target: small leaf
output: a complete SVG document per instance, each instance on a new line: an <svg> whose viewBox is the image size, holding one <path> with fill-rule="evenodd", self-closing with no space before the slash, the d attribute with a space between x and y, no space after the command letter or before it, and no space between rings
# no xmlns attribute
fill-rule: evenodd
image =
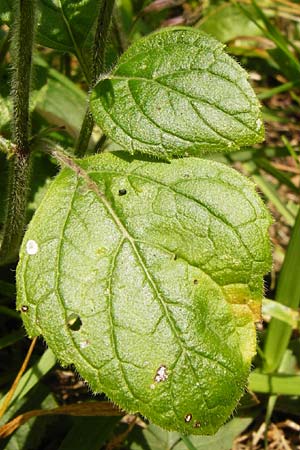
<svg viewBox="0 0 300 450"><path fill-rule="evenodd" d="M267 232L270 221L269 214L249 181L234 170L216 162L194 158L175 160L170 164L129 160L107 153L75 162L66 157L62 157L71 168L64 169L51 185L25 235L17 271L18 295L17 307L21 312L29 336L42 334L49 346L63 364L74 364L79 372L89 383L94 392L103 392L128 412L139 412L161 427L186 433L213 434L233 411L245 387L256 345L255 320L259 319L262 290L262 275L270 268L270 247ZM75 329L70 326L70 321L75 315L81 325ZM34 241L35 253L27 251L29 240L31 249Z"/></svg>
<svg viewBox="0 0 300 450"><path fill-rule="evenodd" d="M181 440L180 434L176 432L172 432L164 430L157 426L152 424L149 425L149 426L143 429L141 427L137 427L130 433L129 438L130 444L129 446L130 450L169 450L175 448L177 443Z"/></svg>
<svg viewBox="0 0 300 450"><path fill-rule="evenodd" d="M198 25L201 30L213 36L222 42L229 42L241 36L249 36L249 40L254 36L262 35L262 31L255 24L250 18L245 15L239 6L229 3L224 3L221 8L216 8L215 6L211 6L210 8L202 19L200 24ZM245 10L249 10L249 14L253 14L253 8L250 4Z"/></svg>
<svg viewBox="0 0 300 450"><path fill-rule="evenodd" d="M36 69L45 70L47 75L47 90L42 98L40 98L36 105L38 113L51 124L65 127L66 131L74 138L78 137L85 111L86 105L86 96L83 91L78 88L76 84L54 69L49 67L42 59L37 60Z"/></svg>
<svg viewBox="0 0 300 450"><path fill-rule="evenodd" d="M75 2L70 0L37 0L37 34L36 39L39 44L64 52L71 52L75 54L83 65L83 69L88 70L88 65L92 56L91 50L98 12L100 0L83 0ZM13 0L1 0L0 5L0 22L9 23L12 21L13 12Z"/></svg>
<svg viewBox="0 0 300 450"><path fill-rule="evenodd" d="M78 58L86 75L88 74L88 69L92 54L91 49L93 40L93 36L98 10L99 0L83 0L75 2L68 0L38 0L38 7L39 11L37 33L37 39L40 44L61 51L74 53Z"/></svg>
<svg viewBox="0 0 300 450"><path fill-rule="evenodd" d="M251 87L247 80L247 74L236 62L223 51L223 46L213 38L200 31L189 29L173 29L157 33L136 42L121 58L113 71L98 82L91 96L91 107L95 120L106 134L128 151L147 153L166 159L172 155L201 155L210 151L233 151L240 147L262 141L264 136L263 124L259 104Z"/></svg>
<svg viewBox="0 0 300 450"><path fill-rule="evenodd" d="M0 5L0 25L7 23L9 23L11 20L12 8L12 0L1 0Z"/></svg>
<svg viewBox="0 0 300 450"><path fill-rule="evenodd" d="M2 97L0 92L0 130L1 132L6 129L9 128L9 124L11 116L10 110L11 108L11 103L9 99L5 97Z"/></svg>
<svg viewBox="0 0 300 450"><path fill-rule="evenodd" d="M174 450L187 450L190 448L194 448L198 450L228 450L232 448L234 444L234 439L241 433L250 425L253 420L253 417L238 417L233 419L227 423L213 436L208 437L206 436L202 437L198 436L192 437L187 437L188 443L183 441L174 447ZM190 443L192 445L190 447L186 444Z"/></svg>

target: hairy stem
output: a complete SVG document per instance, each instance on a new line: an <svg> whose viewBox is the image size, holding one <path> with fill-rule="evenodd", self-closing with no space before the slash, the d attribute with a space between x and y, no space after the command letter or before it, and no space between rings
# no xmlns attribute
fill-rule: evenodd
<svg viewBox="0 0 300 450"><path fill-rule="evenodd" d="M117 42L117 45L119 54L122 54L127 49L128 45L127 37L125 31L124 32L122 21L120 16L120 12L118 8L115 8L113 18L113 23L114 35Z"/></svg>
<svg viewBox="0 0 300 450"><path fill-rule="evenodd" d="M15 21L12 38L13 62L13 75L12 86L13 108L13 127L14 153L9 159L8 193L7 194L6 213L2 235L2 241L0 251L0 265L6 264L15 260L17 256L19 247L23 236L26 220L26 214L27 198L30 175L30 159L29 136L30 131L29 114L29 99L31 79L32 54L34 38L35 14L36 7L35 0L18 0L16 4L15 17Z"/></svg>
<svg viewBox="0 0 300 450"><path fill-rule="evenodd" d="M83 157L86 153L91 136L93 130L94 124L93 118L88 104L85 114L78 139L76 143L74 154L78 157Z"/></svg>
<svg viewBox="0 0 300 450"><path fill-rule="evenodd" d="M31 80L32 55L34 35L35 15L35 0L19 0L17 15L13 37L13 50L14 54L12 91L13 99L14 139L17 149L17 153L21 153L25 154L29 153L28 136L29 138L29 99Z"/></svg>
<svg viewBox="0 0 300 450"><path fill-rule="evenodd" d="M9 160L8 179L8 189L6 209L6 213L3 231L0 252L0 266L14 261L17 257L20 244L23 237L26 221L26 209L30 175L30 154L15 153Z"/></svg>
<svg viewBox="0 0 300 450"><path fill-rule="evenodd" d="M113 0L102 0L99 12L94 44L93 63L93 85L99 76L105 69L105 56L107 40L115 1Z"/></svg>
<svg viewBox="0 0 300 450"><path fill-rule="evenodd" d="M90 89L93 87L101 73L103 73L105 69L105 57L106 47L111 20L115 1L113 0L102 0L100 5L93 49L93 56L92 79ZM81 157L85 154L92 133L94 122L88 105L75 149L75 155Z"/></svg>

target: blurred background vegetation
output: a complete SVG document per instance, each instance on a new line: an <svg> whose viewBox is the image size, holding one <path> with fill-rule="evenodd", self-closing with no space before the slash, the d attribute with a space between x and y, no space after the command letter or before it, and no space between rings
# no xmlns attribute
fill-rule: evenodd
<svg viewBox="0 0 300 450"><path fill-rule="evenodd" d="M299 153L300 131L300 1L278 0L235 1L215 0L118 0L114 13L109 50L107 56L107 68L111 68L119 56L133 41L162 27L181 25L198 28L214 36L226 45L228 53L235 57L248 72L250 80L261 102L266 131L266 141L260 145L227 155L209 156L233 167L255 180L258 189L272 213L274 221L270 231L273 245L273 269L266 279L262 321L258 325L258 350L248 388L233 418L213 437L181 436L177 433L169 432L147 423L141 418L133 416L92 417L47 415L38 418L42 410L71 405L77 402L104 400L101 396L91 396L88 387L71 368L62 369L41 339L36 344L28 366L21 378L16 391L1 419L0 426L15 417L33 410L39 410L21 418L25 423L6 439L0 439L0 450L71 450L130 449L134 450L185 449L235 450L250 449L300 449L300 330L300 217L299 208L300 162ZM86 105L87 82L75 56L64 49L50 49L41 36L34 57L34 78L31 103L33 135L53 137L65 147L73 147L78 136ZM4 412L5 396L19 371L31 342L25 337L19 314L15 310L15 264L0 268L0 414ZM9 139L11 131L10 66L11 0L0 0L0 136ZM28 209L28 221L32 216L58 167L46 153L36 151L34 159L34 178L31 188ZM5 155L0 152L0 226L3 221L7 168ZM90 152L100 148L106 152L113 148L114 144L101 136L101 131L95 127L90 144ZM56 0L38 0L45 3L56 4Z"/></svg>

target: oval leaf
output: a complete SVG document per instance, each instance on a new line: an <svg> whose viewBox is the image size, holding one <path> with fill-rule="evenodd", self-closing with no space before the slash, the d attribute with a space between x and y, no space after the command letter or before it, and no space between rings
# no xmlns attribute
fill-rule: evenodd
<svg viewBox="0 0 300 450"><path fill-rule="evenodd" d="M91 109L96 121L106 134L128 151L147 153L164 158L174 155L200 155L209 151L233 151L240 147L262 141L264 136L263 124L260 111L260 106L248 81L246 72L230 57L223 50L223 46L213 38L197 30L189 29L173 29L157 33L136 42L120 59L113 72L98 82L91 96Z"/></svg>
<svg viewBox="0 0 300 450"><path fill-rule="evenodd" d="M62 364L73 364L95 392L103 392L128 412L139 412L161 427L186 433L213 434L233 411L245 387L256 345L255 320L259 319L262 290L262 276L270 267L270 249L267 231L270 221L269 215L250 182L235 171L216 162L194 158L175 160L170 164L125 160L111 154L75 161L62 157L71 168L65 168L52 184L28 229L23 244L17 273L18 289L18 306L30 337L41 333Z"/></svg>

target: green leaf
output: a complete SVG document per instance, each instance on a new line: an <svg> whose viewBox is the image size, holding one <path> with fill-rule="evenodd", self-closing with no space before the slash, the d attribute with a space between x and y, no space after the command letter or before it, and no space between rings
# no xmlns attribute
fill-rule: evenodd
<svg viewBox="0 0 300 450"><path fill-rule="evenodd" d="M214 5L208 10L201 21L198 25L201 30L213 36L222 42L227 42L235 39L241 36L249 36L249 40L254 36L261 35L262 33L260 29L248 18L238 6L233 4L224 2L218 8ZM247 10L252 12L252 6L247 6Z"/></svg>
<svg viewBox="0 0 300 450"><path fill-rule="evenodd" d="M6 281L0 280L0 295L6 297L11 298L15 298L16 293L15 292L15 288L14 284L12 284Z"/></svg>
<svg viewBox="0 0 300 450"><path fill-rule="evenodd" d="M0 450L25 450L43 448L43 443L49 441L48 432L50 426L56 419L53 417L32 417L29 421L18 428L7 440L0 439ZM22 406L22 409L18 411L19 413L35 409L43 408L44 409L49 409L57 407L57 403L54 396L51 392L49 394L49 388L41 383L36 388L32 394Z"/></svg>
<svg viewBox="0 0 300 450"><path fill-rule="evenodd" d="M39 44L51 48L64 52L71 52L75 54L80 62L85 75L89 78L89 65L91 61L92 53L91 51L98 12L100 0L82 0L78 2L67 0L38 0L37 5L38 11L36 39ZM9 23L12 21L13 9L13 4L12 0L1 0L0 11L0 22Z"/></svg>
<svg viewBox="0 0 300 450"><path fill-rule="evenodd" d="M2 25L2 23L9 23L11 19L12 7L12 0L1 0L0 5L0 25Z"/></svg>
<svg viewBox="0 0 300 450"><path fill-rule="evenodd" d="M50 349L47 349L37 362L29 369L24 373L19 382L16 390L10 403L9 408L4 415L0 420L0 425L6 423L14 416L21 406L23 406L26 402L27 393L29 399L34 399L35 395L32 391L32 389L37 387L42 377L48 373L52 369L56 363L56 359L53 353ZM6 396L5 396L0 399L0 407L2 406L5 400Z"/></svg>
<svg viewBox="0 0 300 450"><path fill-rule="evenodd" d="M18 329L20 330L13 331L0 338L0 350L1 350L12 345L23 338L24 338L24 330L22 329Z"/></svg>
<svg viewBox="0 0 300 450"><path fill-rule="evenodd" d="M106 134L128 151L147 153L163 158L168 158L172 155L199 155L212 151L236 151L240 146L249 145L263 140L264 133L259 104L252 89L247 80L247 74L236 62L223 51L223 46L213 38L200 31L190 29L176 28L151 35L134 43L130 49L125 52L112 72L98 82L91 96L91 109L95 120Z"/></svg>
<svg viewBox="0 0 300 450"><path fill-rule="evenodd" d="M299 274L300 252L300 210L299 210L286 253L284 261L278 281L275 300L283 305L287 306L294 309L298 309L300 301L300 283ZM282 359L290 340L292 332L292 326L273 317L269 325L264 346L264 371L268 373L276 371Z"/></svg>
<svg viewBox="0 0 300 450"><path fill-rule="evenodd" d="M5 97L1 96L1 93L0 96L0 129L1 133L3 130L10 128L8 127L10 120L10 110L11 105L9 99Z"/></svg>
<svg viewBox="0 0 300 450"><path fill-rule="evenodd" d="M143 429L136 427L129 436L129 446L130 450L170 450L174 448L177 442L181 440L180 434L176 432L172 432L164 430L157 426L152 424L150 424L147 428Z"/></svg>
<svg viewBox="0 0 300 450"><path fill-rule="evenodd" d="M268 315L281 321L289 325L294 329L298 328L300 320L300 315L298 311L287 306L277 301L271 300L264 298L262 305L262 315Z"/></svg>
<svg viewBox="0 0 300 450"><path fill-rule="evenodd" d="M103 446L115 427L117 422L120 420L120 417L72 417L73 425L72 427L61 444L58 450L98 450Z"/></svg>
<svg viewBox="0 0 300 450"><path fill-rule="evenodd" d="M269 39L277 46L268 50L269 54L271 55L278 65L279 70L281 70L288 79L294 81L298 81L299 77L300 63L291 50L290 49L292 46L297 53L298 51L292 40L287 39L285 35L275 26L271 22L264 12L254 0L252 0L252 7L255 13L251 13L251 9L245 8L241 3L237 3L237 5L246 16L255 23L257 27L261 29L264 35ZM263 22L263 25L259 22Z"/></svg>
<svg viewBox="0 0 300 450"><path fill-rule="evenodd" d="M93 35L96 24L96 20L99 7L99 0L82 0L78 2L67 0L38 0L39 14L37 33L37 39L40 44L64 52L68 51L74 53L78 58L86 75L88 75L88 68L90 59L92 55L91 50L93 39Z"/></svg>
<svg viewBox="0 0 300 450"><path fill-rule="evenodd" d="M65 155L58 156L70 168L65 168L52 184L35 215L24 238L17 273L18 294L17 307L21 311L26 329L30 336L42 334L49 346L63 364L73 363L95 392L103 392L128 412L139 412L161 427L186 433L213 434L233 411L245 387L256 345L255 320L259 319L262 290L262 275L270 268L270 247L267 231L271 218L249 181L234 170L213 161L191 158L175 160L170 164L125 159L108 153L75 162Z"/></svg>
<svg viewBox="0 0 300 450"><path fill-rule="evenodd" d="M192 448L198 450L228 450L232 448L234 439L250 425L253 420L253 417L240 417L232 420L222 427L214 436L208 437L206 436L202 437L198 436L192 437L184 437L182 442L175 446L175 450L184 450Z"/></svg>
<svg viewBox="0 0 300 450"><path fill-rule="evenodd" d="M258 372L252 372L249 379L249 388L251 391L271 394L272 395L283 395L300 396L300 376L292 374L266 374Z"/></svg>
<svg viewBox="0 0 300 450"><path fill-rule="evenodd" d="M78 137L81 125L84 117L86 106L86 94L78 88L76 84L71 81L65 76L49 66L40 58L36 60L36 70L39 69L40 71L45 70L47 75L47 89L44 96L37 101L36 109L39 114L51 124L65 127L66 131L74 138Z"/></svg>

